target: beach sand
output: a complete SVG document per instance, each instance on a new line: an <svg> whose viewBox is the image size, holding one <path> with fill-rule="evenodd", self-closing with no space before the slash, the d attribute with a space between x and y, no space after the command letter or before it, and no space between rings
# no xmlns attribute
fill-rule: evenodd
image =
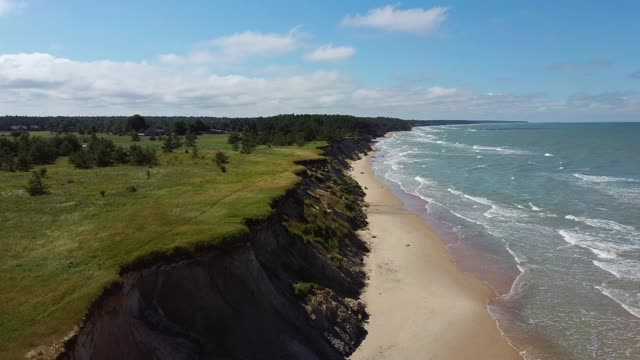
<svg viewBox="0 0 640 360"><path fill-rule="evenodd" d="M396 197L389 188L375 177L371 168L369 157L351 163L353 167L352 175L365 190L368 209L369 228L360 234L370 245L372 250L366 261L369 276L368 285L362 297L370 314L367 337L352 356L351 360L370 359L478 359L496 360L505 359L523 359L501 334L494 319L488 313L487 304L495 295L490 289L478 280L459 270L453 263L445 244L419 216L407 210L401 200Z"/></svg>

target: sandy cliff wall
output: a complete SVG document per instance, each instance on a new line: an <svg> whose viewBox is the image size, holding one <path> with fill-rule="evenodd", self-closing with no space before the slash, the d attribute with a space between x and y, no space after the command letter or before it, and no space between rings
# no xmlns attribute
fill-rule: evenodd
<svg viewBox="0 0 640 360"><path fill-rule="evenodd" d="M195 255L145 265L141 268L123 271L121 282L95 303L79 330L65 345L65 350L57 358L65 359L343 359L355 350L366 334L363 325L366 315L363 304L355 300L364 286L363 257L367 250L354 231L367 224L362 210L364 194L358 185L342 172L349 166L345 161L369 150L368 141L347 140L326 148L328 160L308 162L301 183L274 205L274 214L267 219L249 224L250 232L218 248L210 249Z"/></svg>

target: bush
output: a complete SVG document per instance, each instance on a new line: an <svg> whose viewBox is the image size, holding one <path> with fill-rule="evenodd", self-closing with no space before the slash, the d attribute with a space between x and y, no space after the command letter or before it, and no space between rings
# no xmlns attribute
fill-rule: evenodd
<svg viewBox="0 0 640 360"><path fill-rule="evenodd" d="M73 154L69 157L69 160L73 166L79 169L89 169L95 167L95 160L92 153L87 150L83 149Z"/></svg>
<svg viewBox="0 0 640 360"><path fill-rule="evenodd" d="M128 151L126 150L121 146L117 146L113 152L112 154L112 158L115 164L124 164L129 163L130 155Z"/></svg>
<svg viewBox="0 0 640 360"><path fill-rule="evenodd" d="M137 187L133 185L129 185L128 187L127 185L126 191L129 192L137 192Z"/></svg>
<svg viewBox="0 0 640 360"><path fill-rule="evenodd" d="M132 130L130 133L131 140L135 142L139 142L141 140L139 135L136 130Z"/></svg>
<svg viewBox="0 0 640 360"><path fill-rule="evenodd" d="M302 298L304 298L309 294L315 289L319 286L318 285L314 283L308 282L300 282L293 284L293 292L295 296Z"/></svg>
<svg viewBox="0 0 640 360"><path fill-rule="evenodd" d="M157 158L156 151L148 147L142 148L140 145L134 144L130 146L129 153L129 159L130 164L139 166L156 165L157 163Z"/></svg>
<svg viewBox="0 0 640 360"><path fill-rule="evenodd" d="M189 131L188 131L185 136L185 146L190 147L194 147L196 143L197 137L193 132Z"/></svg>
<svg viewBox="0 0 640 360"><path fill-rule="evenodd" d="M25 189L31 196L35 196L44 195L48 193L47 188L48 190L48 185L44 183L44 178L46 178L46 174L47 172L46 168L42 168L32 172L32 177L28 181Z"/></svg>
<svg viewBox="0 0 640 360"><path fill-rule="evenodd" d="M229 163L229 159L227 155L223 152L221 151L216 152L216 153L214 157L214 161L217 167L221 169L224 172L226 172L226 167L225 165Z"/></svg>
<svg viewBox="0 0 640 360"><path fill-rule="evenodd" d="M88 147L92 153L95 161L95 165L99 167L107 167L113 165L114 162L113 157L113 153L116 147L112 140L103 138L92 137Z"/></svg>

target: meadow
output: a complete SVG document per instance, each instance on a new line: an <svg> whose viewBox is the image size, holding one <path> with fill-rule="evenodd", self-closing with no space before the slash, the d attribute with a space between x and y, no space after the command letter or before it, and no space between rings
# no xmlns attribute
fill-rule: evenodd
<svg viewBox="0 0 640 360"><path fill-rule="evenodd" d="M0 358L18 358L39 345L58 342L78 324L89 306L105 288L117 281L122 267L150 254L165 253L211 245L247 230L245 220L262 218L271 213L271 203L300 180L296 173L304 169L296 161L321 158L323 142L311 142L302 147L272 147L260 146L250 155L232 151L225 135L200 135L197 141L199 156L195 158L183 148L170 153L161 153L162 142L143 138L138 144L158 149L159 165L151 167L122 165L84 170L75 169L64 156L46 167L49 195L31 197L23 190L31 172L0 172L0 336ZM226 172L222 172L213 162L214 154L221 149L230 157ZM108 136L118 145L128 146L133 143L129 136ZM51 136L46 133L34 134L40 136Z"/></svg>

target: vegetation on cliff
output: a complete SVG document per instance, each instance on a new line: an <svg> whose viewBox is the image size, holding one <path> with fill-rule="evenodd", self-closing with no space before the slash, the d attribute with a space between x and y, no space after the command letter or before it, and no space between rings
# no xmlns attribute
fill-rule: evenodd
<svg viewBox="0 0 640 360"><path fill-rule="evenodd" d="M79 323L87 308L108 285L118 280L120 270L123 266L158 253L169 254L205 246L246 230L246 220L262 218L270 214L272 202L300 180L295 174L304 168L294 162L320 158L319 142L312 142L303 147L258 147L251 155L232 151L226 135L203 135L198 138L199 157L195 158L183 148L171 153L159 153L157 167L114 166L77 170L63 156L46 167L47 196L29 197L23 187L34 174L30 172L0 172L0 232L2 236L0 245L0 358L18 358L28 350L42 344L58 341ZM132 145L130 136L109 136L114 143L127 147ZM218 152L223 152L227 158L223 172L215 161ZM163 144L143 138L142 146L158 149Z"/></svg>

